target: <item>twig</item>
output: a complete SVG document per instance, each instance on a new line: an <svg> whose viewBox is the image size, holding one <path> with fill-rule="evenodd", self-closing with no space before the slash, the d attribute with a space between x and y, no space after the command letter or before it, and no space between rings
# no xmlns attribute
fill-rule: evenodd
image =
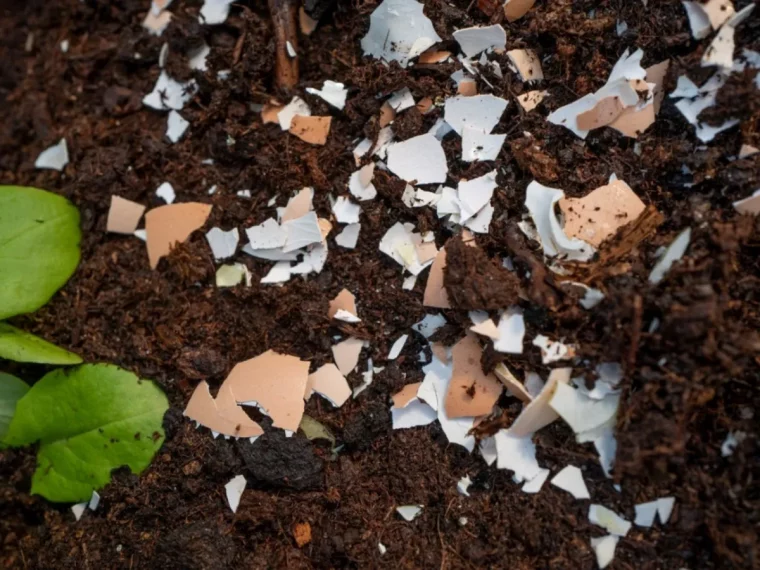
<svg viewBox="0 0 760 570"><path fill-rule="evenodd" d="M284 89L292 89L298 82L299 75L297 49L297 12L295 0L268 0L269 7L274 27L276 46L276 62L275 75L277 87ZM289 55L287 47L288 41L297 54L293 58Z"/></svg>

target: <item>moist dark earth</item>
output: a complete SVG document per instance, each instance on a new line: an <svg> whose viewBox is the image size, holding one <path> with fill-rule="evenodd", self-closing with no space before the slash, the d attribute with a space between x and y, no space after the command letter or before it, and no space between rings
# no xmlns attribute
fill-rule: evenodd
<svg viewBox="0 0 760 570"><path fill-rule="evenodd" d="M402 291L399 267L376 249L380 236L398 220L435 232L439 248L452 235L428 208L411 210L400 201L405 183L376 170L377 200L362 203L360 246L352 251L335 246L333 232L325 270L276 288L257 284L271 265L238 253L255 276L252 287L215 288L213 257L200 231L150 271L143 241L104 232L112 193L155 207L162 204L153 192L163 181L171 181L181 200L214 204L207 227L244 228L271 217L270 198L282 207L294 190L313 185L317 214L330 218L328 195L345 193L356 138L375 135L383 97L406 85L417 99L453 95L452 63L403 68L362 57L360 44L376 1L310 2L320 27L299 42L301 80L294 94L277 90L274 79L275 44L266 2L237 2L224 26L199 26L200 1L174 0L174 20L161 38L150 36L140 25L149 7L148 0L5 0L0 6L0 183L35 186L65 195L81 210L82 262L70 281L45 308L14 323L83 356L87 362L112 362L160 384L172 402L165 419L166 443L141 477L120 470L102 492L101 506L76 523L68 507L28 495L35 462L34 449L0 451L0 562L4 568L444 568L595 569L589 539L604 532L587 521L588 504L548 484L536 496L522 493L509 474L449 443L438 425L391 432L388 399L400 386L423 379L417 355L427 343L413 335L396 362L383 362L391 344L426 313L421 303L426 274L411 291ZM537 49L551 95L537 110L525 114L513 98L527 89L506 67L503 80L488 74L493 90L480 80L479 89L512 100L495 131L508 136L495 164L460 163L460 138L451 135L444 141L452 182L498 169L494 222L478 242L491 265L477 272L465 251L446 273L462 307L501 308L505 300L523 305L529 338L540 332L579 346L576 375L603 361L619 361L626 371L616 433L619 444L613 477L621 493L604 477L591 444L580 445L561 421L536 434L539 463L555 472L571 462L581 467L593 498L632 520L634 504L673 494L677 505L668 525L634 529L619 542L612 569L760 568L760 456L758 452L760 221L737 215L730 204L760 188L760 155L734 160L742 143L760 146L760 92L752 86L754 70L732 78L704 118L740 117L742 124L703 146L667 96L655 124L635 141L604 127L583 140L544 119L548 112L600 87L626 47L645 49L644 67L670 58L666 92L683 72L699 83L713 72L699 67L707 42L693 41L681 2L666 0L540 1L522 20L504 24L508 47ZM363 321L350 331L372 343L363 353L385 369L362 395L337 410L315 396L305 412L332 430L338 445L270 431L254 444L216 439L181 416L196 383L206 379L215 391L235 363L272 349L311 360L314 368L330 360L331 337L338 331L327 318L327 303L344 287L355 293ZM590 312L578 307L578 296L543 266L539 248L518 231L527 184L534 179L578 197L603 184L615 172L651 207L646 216L603 245L595 262L574 269L574 279L603 289L606 299ZM140 104L157 79L159 49L169 42L168 71L176 78L196 77L200 91L182 112L192 126L174 146L164 137L166 117ZM332 130L324 148L309 145L261 120L256 105L299 93L318 115L332 115ZM458 28L490 22L475 2L430 0L424 9L443 39ZM687 254L657 287L646 282L658 249L688 225L694 234ZM338 111L303 91L327 79L343 81L350 89L346 110ZM484 352L486 370L505 360L512 370L549 371L529 342L522 356ZM33 169L36 156L65 135L72 159L63 173ZM425 133L442 111L398 117L398 139ZM760 9L736 33L737 47L760 50ZM236 515L226 505L224 483L241 472L249 481ZM444 311L450 324L438 334L453 344L470 325L464 309ZM188 71L186 52L204 40L211 46L208 72ZM730 457L721 457L720 444L737 429L750 434ZM520 406L503 396L504 416L482 426L483 434L512 419ZM393 511L404 504L424 504L423 515L409 524ZM30 382L44 374L44 367L1 365ZM467 473L475 480L468 498L457 494L455 483ZM299 548L293 530L307 522L312 540ZM514 258L516 273L503 276L498 264L505 254ZM622 38L615 34L616 19L629 24ZM250 200L235 194L250 188Z"/></svg>

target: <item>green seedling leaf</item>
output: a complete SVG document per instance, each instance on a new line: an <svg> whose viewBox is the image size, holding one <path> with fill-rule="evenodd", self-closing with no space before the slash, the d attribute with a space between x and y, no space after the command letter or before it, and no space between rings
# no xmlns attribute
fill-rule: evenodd
<svg viewBox="0 0 760 570"><path fill-rule="evenodd" d="M25 446L40 440L36 471L33 476L31 492L56 502L81 502L89 500L93 490L99 489L108 483L113 469L126 465L137 475L148 466L163 441L162 417L168 408L167 398L156 385L116 366L97 364L52 371L36 383L18 403L4 442L11 446Z"/></svg>
<svg viewBox="0 0 760 570"><path fill-rule="evenodd" d="M79 214L76 208L63 197L35 188L11 186L0 186L0 320L19 314L32 312L43 306L74 272L80 257L79 245L80 239Z"/></svg>
<svg viewBox="0 0 760 570"><path fill-rule="evenodd" d="M26 383L12 375L0 372L0 442L5 436L14 414L17 402L20 399L27 393L29 387Z"/></svg>
<svg viewBox="0 0 760 570"><path fill-rule="evenodd" d="M70 365L82 363L82 359L77 355L56 346L30 333L23 331L5 323L0 322L0 358L20 362L61 365Z"/></svg>
<svg viewBox="0 0 760 570"><path fill-rule="evenodd" d="M309 416L305 414L302 417L299 428L309 440L322 439L330 442L334 446L336 442L336 439L326 426Z"/></svg>

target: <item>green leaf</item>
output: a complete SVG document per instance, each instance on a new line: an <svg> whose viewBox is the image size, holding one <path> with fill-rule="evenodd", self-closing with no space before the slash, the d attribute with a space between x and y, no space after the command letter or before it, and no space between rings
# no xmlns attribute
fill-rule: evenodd
<svg viewBox="0 0 760 570"><path fill-rule="evenodd" d="M305 413L302 417L299 428L309 440L322 439L330 442L334 446L336 442L336 439L326 426L306 414Z"/></svg>
<svg viewBox="0 0 760 570"><path fill-rule="evenodd" d="M158 386L116 366L98 364L56 370L42 377L17 404L16 412L4 441L10 446L21 446L40 441L36 470L33 476L31 492L56 502L81 502L89 499L92 491L100 488L109 482L111 470L127 465L136 475L147 467L163 441L162 417L168 408L167 398Z"/></svg>
<svg viewBox="0 0 760 570"><path fill-rule="evenodd" d="M67 351L36 336L7 324L0 322L0 357L11 361L45 364L66 365L79 364L83 360L77 355Z"/></svg>
<svg viewBox="0 0 760 570"><path fill-rule="evenodd" d="M80 259L79 245L80 237L79 214L76 208L63 197L35 188L11 186L0 186L0 320L19 314L32 312L44 305L60 287L64 285L74 271Z"/></svg>
<svg viewBox="0 0 760 570"><path fill-rule="evenodd" d="M0 441L3 439L7 432L15 411L17 401L27 393L29 386L21 380L9 374L0 372Z"/></svg>

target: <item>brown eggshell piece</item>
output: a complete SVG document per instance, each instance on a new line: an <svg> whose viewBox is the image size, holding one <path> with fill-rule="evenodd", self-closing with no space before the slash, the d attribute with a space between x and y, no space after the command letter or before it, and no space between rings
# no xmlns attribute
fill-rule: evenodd
<svg viewBox="0 0 760 570"><path fill-rule="evenodd" d="M577 115L576 120L578 128L586 131L602 127L611 123L618 118L625 108L619 97L607 97L597 102L593 108Z"/></svg>
<svg viewBox="0 0 760 570"><path fill-rule="evenodd" d="M262 428L245 414L245 413L238 405L228 406L220 409L218 402L211 397L208 384L203 380L196 388L185 410L184 415L213 431L224 435L238 437L255 437L263 434Z"/></svg>
<svg viewBox="0 0 760 570"><path fill-rule="evenodd" d="M495 376L484 374L481 367L482 350L475 336L469 334L454 346L452 350L453 370L445 403L446 414L450 418L478 416L490 414L503 389L502 385Z"/></svg>
<svg viewBox="0 0 760 570"><path fill-rule="evenodd" d="M301 31L304 35L309 36L316 28L319 22L310 17L305 11L303 7L299 7L299 26Z"/></svg>
<svg viewBox="0 0 760 570"><path fill-rule="evenodd" d="M423 306L439 308L451 308L447 292L444 286L444 270L446 266L446 251L444 246L437 254L430 268L423 298Z"/></svg>
<svg viewBox="0 0 760 570"><path fill-rule="evenodd" d="M416 105L416 107L420 113L424 115L432 108L433 104L433 100L429 97L425 97L419 101Z"/></svg>
<svg viewBox="0 0 760 570"><path fill-rule="evenodd" d="M478 94L477 85L475 81L471 79L464 79L459 82L457 92L460 95L469 97L474 96Z"/></svg>
<svg viewBox="0 0 760 570"><path fill-rule="evenodd" d="M619 228L637 219L646 207L633 190L624 182L619 179L609 184L598 188L582 198L563 198L558 202L565 219L564 231L567 236L580 238L597 248L606 239L616 233Z"/></svg>
<svg viewBox="0 0 760 570"><path fill-rule="evenodd" d="M518 380L514 376L504 364L500 363L494 370L494 374L505 386L511 395L519 399L524 403L530 403L533 399L523 384Z"/></svg>
<svg viewBox="0 0 760 570"><path fill-rule="evenodd" d="M145 213L145 226L147 237L147 249L151 268L155 269L161 257L167 255L176 244L184 242L193 232L201 228L205 223L212 209L211 204L187 203L171 204L155 208Z"/></svg>
<svg viewBox="0 0 760 570"><path fill-rule="evenodd" d="M451 56L451 52L447 51L429 50L424 52L419 56L418 61L419 64L433 64L445 62L447 58Z"/></svg>
<svg viewBox="0 0 760 570"><path fill-rule="evenodd" d="M392 396L393 404L393 408L405 408L413 399L417 397L417 393L422 382L420 382L409 384L404 386L401 391L398 392Z"/></svg>
<svg viewBox="0 0 760 570"><path fill-rule="evenodd" d="M320 145L324 145L329 134L332 117L295 115L292 120L289 132L309 144Z"/></svg>
<svg viewBox="0 0 760 570"><path fill-rule="evenodd" d="M522 17L532 8L535 3L535 0L508 0L503 9L505 18L509 22L514 22Z"/></svg>
<svg viewBox="0 0 760 570"><path fill-rule="evenodd" d="M438 250L434 242L422 242L415 244L415 249L420 263L423 264L436 257L438 252Z"/></svg>
<svg viewBox="0 0 760 570"><path fill-rule="evenodd" d="M395 111L387 101L380 107L379 124L380 128L383 128L391 123L395 119L396 115Z"/></svg>
<svg viewBox="0 0 760 570"><path fill-rule="evenodd" d="M263 124L272 123L279 124L279 120L278 115L281 110L285 107L277 104L265 104L262 109L261 113L261 117Z"/></svg>
<svg viewBox="0 0 760 570"><path fill-rule="evenodd" d="M355 296L349 291L346 289L342 289L336 297L329 302L328 317L333 319L338 310L342 309L350 313L355 316L358 316L355 300Z"/></svg>
<svg viewBox="0 0 760 570"><path fill-rule="evenodd" d="M309 362L301 360L295 356L280 354L270 350L258 356L240 363L234 367L225 381L238 403L254 401L272 418L274 426L296 432L304 411L304 395L308 377Z"/></svg>
<svg viewBox="0 0 760 570"><path fill-rule="evenodd" d="M358 363L359 356L363 346L363 340L351 337L333 346L332 351L334 360L341 373L345 376L351 373Z"/></svg>
<svg viewBox="0 0 760 570"><path fill-rule="evenodd" d="M309 399L313 391L327 398L338 407L342 406L352 393L350 388L345 378L335 364L331 363L327 363L308 376L307 387L304 399Z"/></svg>
<svg viewBox="0 0 760 570"><path fill-rule="evenodd" d="M485 336L494 340L498 340L500 337L500 333L498 328L492 319L488 318L481 323L474 325L470 327L470 331Z"/></svg>
<svg viewBox="0 0 760 570"><path fill-rule="evenodd" d="M299 218L309 213L312 208L312 189L308 187L305 187L297 193L294 197L290 199L283 213L282 218L283 223L287 221Z"/></svg>
<svg viewBox="0 0 760 570"><path fill-rule="evenodd" d="M133 234L136 229L143 214L146 208L142 205L116 195L112 195L107 220L107 232L125 234Z"/></svg>

